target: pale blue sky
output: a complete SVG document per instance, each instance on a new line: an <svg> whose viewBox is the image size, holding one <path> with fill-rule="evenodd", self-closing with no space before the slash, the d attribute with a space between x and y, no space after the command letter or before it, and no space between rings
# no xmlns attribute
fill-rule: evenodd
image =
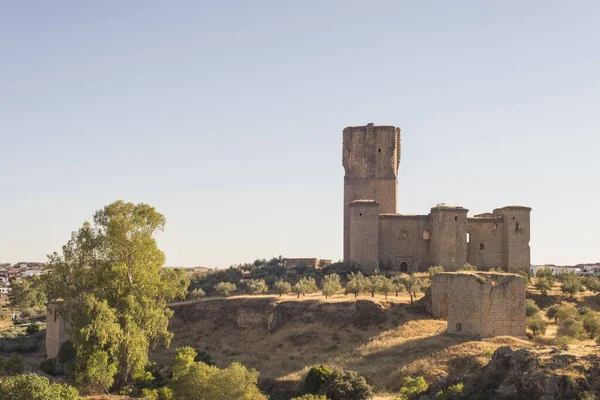
<svg viewBox="0 0 600 400"><path fill-rule="evenodd" d="M0 1L0 261L45 260L45 254L56 251L95 210L117 199L151 204L167 217L167 227L158 239L171 265L223 266L281 254L288 257L309 256L338 259L342 256L342 200L341 131L347 125L392 124L402 128L403 157L399 177L399 212L425 213L438 202L467 207L471 215L514 203L532 206L532 263L570 263L600 261L600 215L598 211L600 163L600 2L594 1L412 1L268 1L212 2L190 1Z"/></svg>

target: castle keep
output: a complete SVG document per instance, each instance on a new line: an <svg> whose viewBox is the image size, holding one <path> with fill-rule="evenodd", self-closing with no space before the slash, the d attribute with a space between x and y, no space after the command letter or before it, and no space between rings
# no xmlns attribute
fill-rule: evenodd
<svg viewBox="0 0 600 400"><path fill-rule="evenodd" d="M348 127L343 130L343 152L342 163L345 170L344 183L344 261L358 263L368 272L385 264L398 271L409 272L423 271L432 265L443 265L446 271L455 271L469 263L483 269L499 267L509 272L530 271L530 207L510 206L495 209L494 212L467 217L468 210L459 206L455 207L440 205L431 208L430 213L425 215L409 215L397 213L397 187L401 150L400 128L392 126L368 126Z"/></svg>

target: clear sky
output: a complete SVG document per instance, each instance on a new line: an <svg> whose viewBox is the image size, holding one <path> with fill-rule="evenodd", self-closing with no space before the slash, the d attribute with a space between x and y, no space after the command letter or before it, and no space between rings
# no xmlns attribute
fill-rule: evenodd
<svg viewBox="0 0 600 400"><path fill-rule="evenodd" d="M45 254L58 250L94 211L117 199L151 204L167 217L167 227L158 239L170 265L224 266L274 256L342 258L342 129L347 125L388 124L402 127L402 159L399 176L399 212L425 214L438 202L467 207L471 215L514 204L532 206L532 263L570 263L600 261L600 156L600 2L596 1L258 1L1 1L0 14L0 261L45 260Z"/></svg>

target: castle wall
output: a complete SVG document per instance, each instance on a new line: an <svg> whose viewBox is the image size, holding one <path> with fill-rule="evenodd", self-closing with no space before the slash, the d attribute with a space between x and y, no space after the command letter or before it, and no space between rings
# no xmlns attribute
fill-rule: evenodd
<svg viewBox="0 0 600 400"><path fill-rule="evenodd" d="M410 215L388 214L381 214L379 217L379 256L380 262L389 263L393 266L394 270L401 271L402 263L406 263L407 272L425 271L430 265L429 259L430 229L430 219L429 215Z"/></svg>
<svg viewBox="0 0 600 400"><path fill-rule="evenodd" d="M431 209L431 226L432 230L431 239L431 263L435 265L442 265L446 271L455 271L464 266L467 261L467 214L468 210L461 207L455 207L439 206Z"/></svg>
<svg viewBox="0 0 600 400"><path fill-rule="evenodd" d="M397 174L400 157L400 130L392 126L376 126L370 124L366 126L345 128L343 132L343 148L342 163L345 169L344 184L344 260L350 261L350 214L349 205L353 200L370 199L378 201L380 213L396 213L397 205Z"/></svg>
<svg viewBox="0 0 600 400"><path fill-rule="evenodd" d="M46 353L48 358L56 358L61 346L68 338L65 321L63 317L60 313L62 303L58 302L49 302L47 306L46 346Z"/></svg>
<svg viewBox="0 0 600 400"><path fill-rule="evenodd" d="M503 241L504 237L503 222L502 218L491 217L489 218L467 218L467 231L470 237L470 241L467 245L467 262L475 266L479 269L484 270L493 268L504 267L504 250Z"/></svg>
<svg viewBox="0 0 600 400"><path fill-rule="evenodd" d="M379 245L378 241L379 235L379 208L377 202L370 200L357 200L350 203L349 207L350 211L350 260L361 265L362 269L369 274L378 268L379 260Z"/></svg>
<svg viewBox="0 0 600 400"><path fill-rule="evenodd" d="M494 210L494 215L498 216L502 215L504 221L503 228L503 263L508 272L516 273L521 271L529 274L530 264L530 216L531 208L519 206L509 206Z"/></svg>
<svg viewBox="0 0 600 400"><path fill-rule="evenodd" d="M435 275L432 280L431 293L431 310L433 315L439 318L447 318L448 324L448 332L452 333L479 337L508 336L525 337L525 281L522 277L511 274L483 273L458 273L443 273Z"/></svg>

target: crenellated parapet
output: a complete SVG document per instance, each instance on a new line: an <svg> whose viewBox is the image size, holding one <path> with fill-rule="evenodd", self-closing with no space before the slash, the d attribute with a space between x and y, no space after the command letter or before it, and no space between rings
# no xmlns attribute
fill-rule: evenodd
<svg viewBox="0 0 600 400"><path fill-rule="evenodd" d="M427 215L416 215L396 214L379 214L379 218L382 219L403 220L412 220L429 221L431 216Z"/></svg>
<svg viewBox="0 0 600 400"><path fill-rule="evenodd" d="M349 203L349 207L353 208L354 207L360 207L358 206L367 207L378 207L379 205L378 201L372 200L365 200L359 199L361 200L355 200Z"/></svg>

